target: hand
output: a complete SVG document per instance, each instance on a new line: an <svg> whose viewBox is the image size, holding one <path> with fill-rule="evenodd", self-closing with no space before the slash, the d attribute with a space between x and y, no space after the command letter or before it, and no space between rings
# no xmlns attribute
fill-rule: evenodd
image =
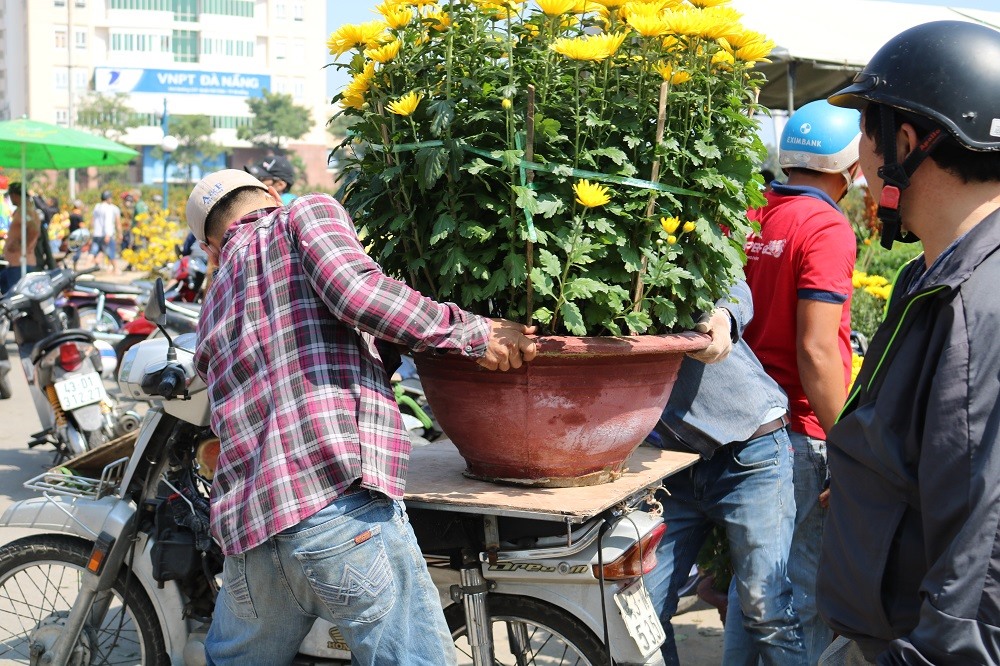
<svg viewBox="0 0 1000 666"><path fill-rule="evenodd" d="M491 332L485 355L476 362L487 369L506 371L512 368L519 368L523 361L530 361L534 359L537 353L535 342L525 337L536 332L534 325L529 327L519 323L501 319L491 320Z"/></svg>
<svg viewBox="0 0 1000 666"><path fill-rule="evenodd" d="M709 315L701 319L695 327L695 331L708 334L712 337L712 341L706 349L696 352L689 352L687 356L707 364L715 363L723 360L728 356L732 348L731 325L731 316L725 308L717 308Z"/></svg>
<svg viewBox="0 0 1000 666"><path fill-rule="evenodd" d="M830 493L830 489L828 488L823 490L818 497L818 501L820 505L823 509L829 509Z"/></svg>

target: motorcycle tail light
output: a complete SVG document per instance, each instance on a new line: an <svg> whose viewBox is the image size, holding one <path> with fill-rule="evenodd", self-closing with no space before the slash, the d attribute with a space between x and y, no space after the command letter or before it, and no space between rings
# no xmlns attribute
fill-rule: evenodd
<svg viewBox="0 0 1000 666"><path fill-rule="evenodd" d="M656 564L656 549L666 530L666 525L661 523L635 543L619 557L612 562L603 565L603 576L605 580L621 580L639 577L652 571ZM601 567L594 564L592 568L595 578L601 578Z"/></svg>
<svg viewBox="0 0 1000 666"><path fill-rule="evenodd" d="M202 441L196 446L195 457L198 467L197 473L209 482L213 480L220 452L220 439L213 437Z"/></svg>
<svg viewBox="0 0 1000 666"><path fill-rule="evenodd" d="M81 366L83 359L79 349L75 343L63 343L59 349L59 364L65 371L72 371L76 370Z"/></svg>

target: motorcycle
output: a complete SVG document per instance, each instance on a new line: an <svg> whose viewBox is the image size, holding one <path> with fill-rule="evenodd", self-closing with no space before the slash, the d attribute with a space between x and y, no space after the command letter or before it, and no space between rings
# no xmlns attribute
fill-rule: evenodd
<svg viewBox="0 0 1000 666"><path fill-rule="evenodd" d="M136 286L93 280L79 280L57 298L57 306L65 310L74 326L91 332L109 342L117 341L116 334L120 334L125 323L134 319L139 313L143 302L148 296L148 291Z"/></svg>
<svg viewBox="0 0 1000 666"><path fill-rule="evenodd" d="M69 327L66 313L55 305L56 296L71 285L80 274L66 268L26 274L0 301L0 318L13 328L21 362L42 428L28 444L29 448L49 443L55 447L57 462L127 433L139 426L139 414L125 408L105 390L102 374L110 378L115 368L113 349L89 332Z"/></svg>
<svg viewBox="0 0 1000 666"><path fill-rule="evenodd" d="M165 337L145 340L128 351L118 377L122 390L133 397L157 399L145 416L131 456L108 455L88 469L52 470L25 483L44 495L15 503L0 518L0 526L44 528L47 533L19 539L0 549L0 659L55 666L90 663L205 664L204 643L211 621L223 556L208 534L208 493L219 452L219 440L212 435L206 386L193 370L195 335L183 335L174 340ZM666 527L658 516L637 508L650 489L637 487L630 495L577 522L495 514L476 515L444 505L438 508L407 508L440 596L461 664L484 666L500 662L523 664L568 663L663 664L658 649L664 635L641 579L655 564L655 548ZM350 664L350 650L336 627L319 618L301 645L297 663ZM162 326L164 310L161 284L156 304L146 314Z"/></svg>
<svg viewBox="0 0 1000 666"><path fill-rule="evenodd" d="M196 332L198 319L200 314L201 304L189 302L175 302L167 299L165 303L166 331L173 336ZM150 337L160 335L156 325L140 313L131 321L125 324L122 330L124 337L114 345L117 362L120 365L127 351L138 343Z"/></svg>

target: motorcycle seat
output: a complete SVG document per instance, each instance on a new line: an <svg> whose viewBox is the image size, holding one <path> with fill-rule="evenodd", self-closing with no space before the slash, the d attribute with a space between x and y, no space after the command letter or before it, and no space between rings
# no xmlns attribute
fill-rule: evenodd
<svg viewBox="0 0 1000 666"><path fill-rule="evenodd" d="M30 359L33 364L37 363L43 354L52 349L66 342L77 342L94 343L96 339L90 332L78 329L62 331L50 335L39 341L34 347L31 352Z"/></svg>
<svg viewBox="0 0 1000 666"><path fill-rule="evenodd" d="M203 304L198 303L191 303L180 301L166 301L167 309L172 310L179 311L186 315L199 316Z"/></svg>
<svg viewBox="0 0 1000 666"><path fill-rule="evenodd" d="M131 285L106 282L95 280L79 280L76 286L97 289L106 293L138 295L142 295L148 293L141 288Z"/></svg>

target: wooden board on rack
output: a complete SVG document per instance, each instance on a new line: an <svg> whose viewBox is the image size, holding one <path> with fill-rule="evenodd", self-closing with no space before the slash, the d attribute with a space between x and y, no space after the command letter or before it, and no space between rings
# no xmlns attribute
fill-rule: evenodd
<svg viewBox="0 0 1000 666"><path fill-rule="evenodd" d="M65 467L71 469L74 473L95 478L100 478L103 468L108 464L122 458L130 457L134 449L138 436L138 429L78 455L66 461L52 471Z"/></svg>
<svg viewBox="0 0 1000 666"><path fill-rule="evenodd" d="M626 474L614 482L591 486L566 488L536 488L499 484L471 479L464 476L465 462L451 442L440 440L429 445L414 448L411 454L407 478L405 500L409 507L531 518L535 519L580 522L603 511L645 487L657 485L660 480L693 464L699 457L695 454L661 450L648 446L640 446L628 461Z"/></svg>

